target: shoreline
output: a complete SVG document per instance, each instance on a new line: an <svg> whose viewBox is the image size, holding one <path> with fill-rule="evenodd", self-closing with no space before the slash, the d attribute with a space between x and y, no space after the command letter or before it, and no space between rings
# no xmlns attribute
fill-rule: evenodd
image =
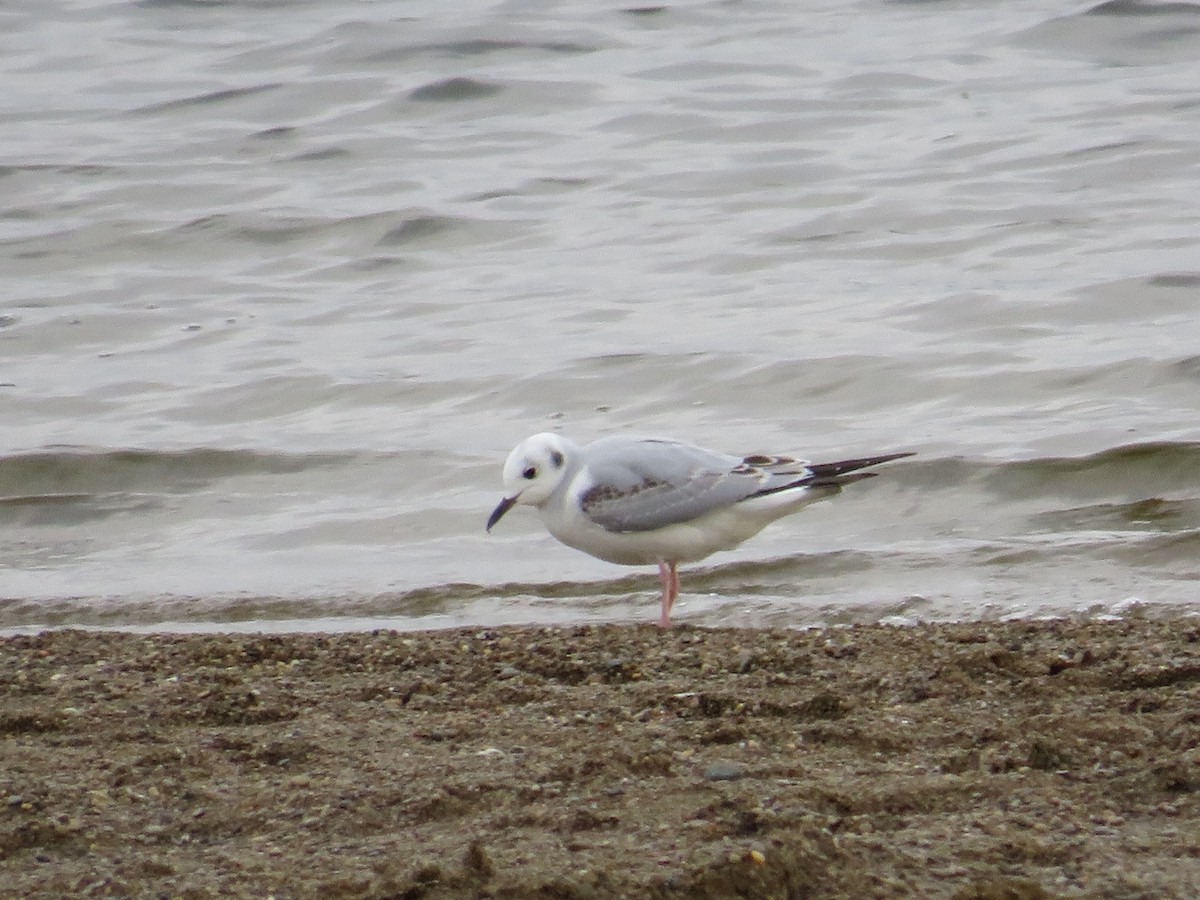
<svg viewBox="0 0 1200 900"><path fill-rule="evenodd" d="M1189 897L1200 894L1200 627L1196 617L1140 616L1112 621L1044 620L750 630L679 627L665 634L650 625L516 626L409 632L224 634L61 630L0 638L0 880L21 896L552 897Z"/></svg>

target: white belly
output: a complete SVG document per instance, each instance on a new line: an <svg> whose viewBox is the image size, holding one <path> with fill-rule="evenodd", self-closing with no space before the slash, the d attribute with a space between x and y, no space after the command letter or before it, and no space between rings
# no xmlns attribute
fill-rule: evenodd
<svg viewBox="0 0 1200 900"><path fill-rule="evenodd" d="M732 549L757 533L773 521L832 493L824 490L801 489L741 502L715 510L693 520L647 531L610 532L581 515L565 510L540 509L544 523L552 535L563 543L596 557L614 563L628 565L656 564L659 560L679 563L697 561L719 551Z"/></svg>

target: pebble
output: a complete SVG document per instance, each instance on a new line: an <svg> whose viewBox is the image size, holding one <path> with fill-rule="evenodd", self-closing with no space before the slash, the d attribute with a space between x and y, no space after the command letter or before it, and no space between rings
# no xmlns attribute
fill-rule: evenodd
<svg viewBox="0 0 1200 900"><path fill-rule="evenodd" d="M706 767L703 774L704 779L710 781L722 781L737 780L743 778L747 773L746 767L740 763L729 761L719 761L711 764Z"/></svg>

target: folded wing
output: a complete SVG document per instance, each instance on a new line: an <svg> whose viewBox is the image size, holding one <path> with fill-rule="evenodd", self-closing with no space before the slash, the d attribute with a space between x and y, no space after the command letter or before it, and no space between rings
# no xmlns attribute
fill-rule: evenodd
<svg viewBox="0 0 1200 900"><path fill-rule="evenodd" d="M578 501L585 515L603 528L616 532L648 531L692 520L715 510L753 498L803 488L832 488L873 475L858 470L913 454L905 452L818 465L788 457L758 455L742 457L718 453L681 442L667 440L612 437L597 441L587 447L587 481L578 487Z"/></svg>
<svg viewBox="0 0 1200 900"><path fill-rule="evenodd" d="M746 458L717 453L676 441L616 437L603 439L588 446L587 483L580 485L579 503L585 515L608 530L622 532L647 531L687 521L769 490L779 489L809 476L805 463L785 458L750 457Z"/></svg>

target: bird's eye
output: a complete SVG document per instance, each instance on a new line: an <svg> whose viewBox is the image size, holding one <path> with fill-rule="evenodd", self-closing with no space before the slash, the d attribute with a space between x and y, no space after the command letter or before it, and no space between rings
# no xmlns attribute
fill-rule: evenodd
<svg viewBox="0 0 1200 900"><path fill-rule="evenodd" d="M522 474L523 478L527 480L531 480L535 478L537 474L536 468L531 466L525 469Z"/></svg>

